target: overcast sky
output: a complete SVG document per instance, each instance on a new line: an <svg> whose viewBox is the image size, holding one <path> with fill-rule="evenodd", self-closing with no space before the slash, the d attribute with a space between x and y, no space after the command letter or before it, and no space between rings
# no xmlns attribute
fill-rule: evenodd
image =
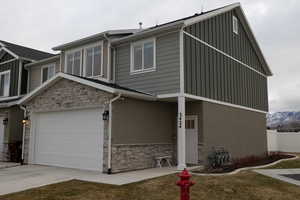
<svg viewBox="0 0 300 200"><path fill-rule="evenodd" d="M111 1L103 0L19 0L10 0L8 1L3 1L0 10L0 39L51 52L51 48L60 44L84 37L110 29L131 28L138 28L138 22L142 21L144 27L151 26L194 14L201 11L202 5L204 5L204 11L223 6L230 3L234 3L237 1L225 0L134 0ZM269 80L269 95L270 109L272 112L293 110L300 111L300 42L299 38L300 32L300 0L243 0L240 1L267 60L274 74Z"/></svg>

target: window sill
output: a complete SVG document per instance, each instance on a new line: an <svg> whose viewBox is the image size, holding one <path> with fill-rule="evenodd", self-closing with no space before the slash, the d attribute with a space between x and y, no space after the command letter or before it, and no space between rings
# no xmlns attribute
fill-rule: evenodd
<svg viewBox="0 0 300 200"><path fill-rule="evenodd" d="M156 71L156 68L152 68L150 69L138 71L132 71L131 70L130 75L140 74L145 73L152 72Z"/></svg>

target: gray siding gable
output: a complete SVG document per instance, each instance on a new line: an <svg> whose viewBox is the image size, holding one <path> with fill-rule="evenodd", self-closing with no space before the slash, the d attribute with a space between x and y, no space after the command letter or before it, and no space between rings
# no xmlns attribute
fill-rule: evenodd
<svg viewBox="0 0 300 200"><path fill-rule="evenodd" d="M130 74L130 43L123 44L120 46L116 47L116 66L115 79L116 83L122 86L137 90L142 92L149 93L154 95L171 93L175 93L179 92L180 88L180 80L179 41L179 32L173 32L168 34L160 35L156 36L156 71L137 74Z"/></svg>
<svg viewBox="0 0 300 200"><path fill-rule="evenodd" d="M227 12L208 19L185 28L185 31L197 37L220 50L237 59L248 65L254 69L262 73L266 74L261 62L252 42L249 37L241 21L245 19L240 18L236 9L231 11ZM237 16L239 23L238 34L233 33L233 16Z"/></svg>
<svg viewBox="0 0 300 200"><path fill-rule="evenodd" d="M237 35L233 32L232 19L234 14L237 18L236 10L232 10L227 12L194 24L185 28L185 31L214 47L224 52L234 58L246 64L251 68L263 74L260 74L254 71L213 49L186 35L184 37L184 52L185 92L191 94L215 100L233 104L264 111L268 111L267 73L257 54L255 49L243 26L239 22L239 34Z"/></svg>

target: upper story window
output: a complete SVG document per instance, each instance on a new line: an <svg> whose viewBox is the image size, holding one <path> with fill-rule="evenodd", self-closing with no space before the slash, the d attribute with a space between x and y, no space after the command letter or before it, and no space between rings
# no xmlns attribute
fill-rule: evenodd
<svg viewBox="0 0 300 200"><path fill-rule="evenodd" d="M10 71L3 71L5 72L0 72L0 97L5 97L9 96L10 84Z"/></svg>
<svg viewBox="0 0 300 200"><path fill-rule="evenodd" d="M48 80L55 75L55 64L48 64L50 65L43 66L42 69L42 83L43 83Z"/></svg>
<svg viewBox="0 0 300 200"><path fill-rule="evenodd" d="M238 25L238 20L236 16L233 16L233 32L236 34L238 34L238 30L239 26L238 27L239 23Z"/></svg>
<svg viewBox="0 0 300 200"><path fill-rule="evenodd" d="M130 72L134 74L135 73L141 73L145 72L154 71L156 68L156 57L155 59L156 54L155 39L149 39L147 40L139 41L131 44L131 68Z"/></svg>
<svg viewBox="0 0 300 200"><path fill-rule="evenodd" d="M101 42L99 43L98 43L82 47L82 48L67 52L66 51L65 62L65 72L71 74L79 76L92 77L99 77L103 75L103 43Z"/></svg>
<svg viewBox="0 0 300 200"><path fill-rule="evenodd" d="M65 72L71 74L77 75L80 76L81 74L81 64L82 59L81 50L74 50L74 51L66 53L65 68Z"/></svg>
<svg viewBox="0 0 300 200"><path fill-rule="evenodd" d="M96 45L89 46L85 48L84 53L85 56L84 61L84 76L89 77L97 77L103 75L103 59L102 55L103 49L102 50L103 45L101 44L94 44Z"/></svg>

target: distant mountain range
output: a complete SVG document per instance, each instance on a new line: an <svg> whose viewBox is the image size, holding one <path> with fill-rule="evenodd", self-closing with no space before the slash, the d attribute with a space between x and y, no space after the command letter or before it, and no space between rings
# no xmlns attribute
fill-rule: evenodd
<svg viewBox="0 0 300 200"><path fill-rule="evenodd" d="M275 113L267 114L267 126L271 128L272 129L278 129L276 128L283 129L300 129L300 112L277 112Z"/></svg>

